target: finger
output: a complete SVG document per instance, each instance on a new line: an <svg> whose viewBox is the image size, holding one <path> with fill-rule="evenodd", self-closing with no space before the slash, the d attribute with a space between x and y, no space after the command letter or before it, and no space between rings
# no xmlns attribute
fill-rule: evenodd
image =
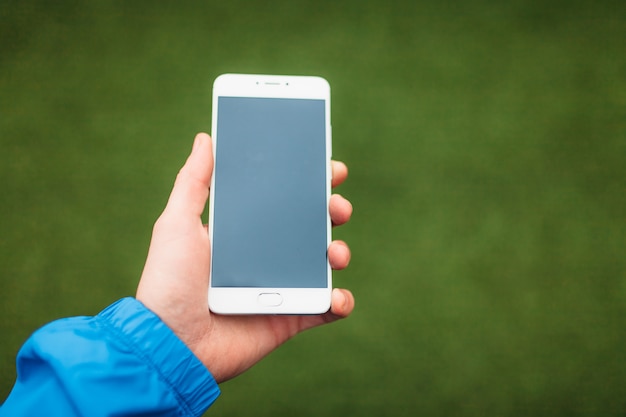
<svg viewBox="0 0 626 417"><path fill-rule="evenodd" d="M301 331L332 322L348 317L353 311L355 304L355 300L353 295L349 290L336 288L332 290L331 299L331 307L329 311L323 314L315 316L303 316L299 324L299 331Z"/></svg>
<svg viewBox="0 0 626 417"><path fill-rule="evenodd" d="M339 185L345 181L348 175L348 169L345 163L339 161L331 160L332 174L332 179L331 184L333 188Z"/></svg>
<svg viewBox="0 0 626 417"><path fill-rule="evenodd" d="M169 199L167 204L166 211L172 211L178 214L201 216L206 206L209 194L209 189L213 167L213 157L211 139L206 133L199 133L195 138L193 149L186 162L179 172Z"/></svg>
<svg viewBox="0 0 626 417"><path fill-rule="evenodd" d="M331 307L330 311L326 314L331 316L331 321L347 317L351 314L354 308L355 304L355 300L353 294L348 290L335 288L332 293L331 300Z"/></svg>
<svg viewBox="0 0 626 417"><path fill-rule="evenodd" d="M344 242L340 240L335 240L329 245L328 252L328 258L332 269L336 270L340 270L345 268L349 265L351 257L351 252L348 245Z"/></svg>
<svg viewBox="0 0 626 417"><path fill-rule="evenodd" d="M329 203L329 213L331 218L332 224L336 226L344 224L350 220L353 211L353 207L351 203L346 199L342 196L338 194L335 194L331 196Z"/></svg>

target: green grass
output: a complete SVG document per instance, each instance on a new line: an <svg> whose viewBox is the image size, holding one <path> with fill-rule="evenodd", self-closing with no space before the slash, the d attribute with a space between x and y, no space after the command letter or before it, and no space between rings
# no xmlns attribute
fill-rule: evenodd
<svg viewBox="0 0 626 417"><path fill-rule="evenodd" d="M414 2L380 1L187 2L5 2L0 12L0 323L0 397L8 393L15 377L14 357L22 342L35 328L57 317L96 313L111 302L134 292L148 245L152 224L165 204L174 177L190 149L194 133L210 130L211 83L222 72L308 74L324 76L331 82L334 155L350 164L350 180L338 190L354 202L354 220L335 234L351 244L354 259L348 270L335 273L336 284L353 289L358 306L349 320L299 336L244 375L222 386L223 394L208 415L281 415L574 416L621 415L626 411L626 85L626 3L606 0L597 2L531 1Z"/></svg>

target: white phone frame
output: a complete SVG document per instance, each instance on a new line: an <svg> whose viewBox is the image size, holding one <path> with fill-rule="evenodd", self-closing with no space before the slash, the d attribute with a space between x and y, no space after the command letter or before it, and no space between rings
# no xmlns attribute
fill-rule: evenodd
<svg viewBox="0 0 626 417"><path fill-rule="evenodd" d="M220 139L217 135L218 98L222 96L235 97L321 99L325 100L326 140L326 207L328 207L331 191L332 170L331 166L332 146L330 114L330 87L327 81L320 77L308 76L259 75L247 74L223 74L216 79L213 86L212 113L212 127L213 151L215 156L217 143ZM297 315L320 314L328 311L330 307L332 286L332 271L327 257L327 286L322 288L277 288L255 287L212 287L211 275L209 279L209 307L214 313L223 314L290 314ZM214 220L213 215L214 187L212 182L211 187L209 209L209 235L212 242ZM332 224L328 214L327 219L327 248L331 241ZM211 179L215 182L215 175Z"/></svg>

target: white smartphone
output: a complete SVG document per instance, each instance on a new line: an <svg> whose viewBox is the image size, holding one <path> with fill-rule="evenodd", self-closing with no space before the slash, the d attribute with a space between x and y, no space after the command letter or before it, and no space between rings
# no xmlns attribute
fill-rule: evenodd
<svg viewBox="0 0 626 417"><path fill-rule="evenodd" d="M236 74L223 74L213 84L212 131L215 164L210 192L209 217L209 231L211 242L211 264L209 292L209 309L220 314L321 314L330 308L332 282L327 250L331 240L331 222L328 209L331 187L331 151L330 88L327 81L319 77Z"/></svg>

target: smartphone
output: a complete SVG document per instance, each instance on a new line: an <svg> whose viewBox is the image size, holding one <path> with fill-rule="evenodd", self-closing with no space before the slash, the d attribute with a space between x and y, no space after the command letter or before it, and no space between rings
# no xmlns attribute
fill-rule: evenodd
<svg viewBox="0 0 626 417"><path fill-rule="evenodd" d="M212 132L214 151L214 169L210 192L209 215L209 231L211 242L211 267L209 281L209 309L218 314L321 314L330 308L332 281L327 252L331 239L331 222L328 209L331 187L331 152L330 85L321 77L236 74L223 74L216 79L213 86L212 117Z"/></svg>

